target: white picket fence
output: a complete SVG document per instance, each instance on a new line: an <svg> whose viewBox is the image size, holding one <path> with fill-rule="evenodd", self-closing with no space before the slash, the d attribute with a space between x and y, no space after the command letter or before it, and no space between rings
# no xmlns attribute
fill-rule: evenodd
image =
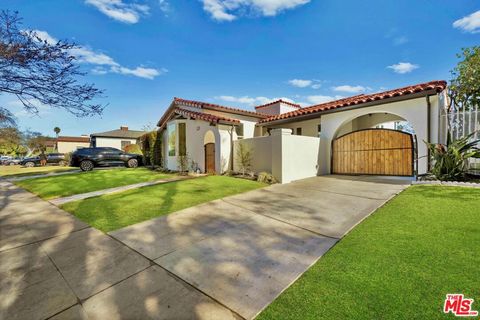
<svg viewBox="0 0 480 320"><path fill-rule="evenodd" d="M452 138L456 140L475 132L471 139L480 139L480 110L479 106L475 106L474 108L466 109L465 108L448 110L441 110L443 111L440 116L440 142L445 143L446 141L448 126L452 133ZM469 164L470 168L475 171L480 170L480 159L470 159Z"/></svg>

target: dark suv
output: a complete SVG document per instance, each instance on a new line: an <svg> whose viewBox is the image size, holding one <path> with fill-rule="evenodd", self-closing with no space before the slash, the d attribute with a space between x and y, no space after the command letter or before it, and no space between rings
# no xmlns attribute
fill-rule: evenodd
<svg viewBox="0 0 480 320"><path fill-rule="evenodd" d="M65 155L61 153L51 153L46 155L47 159L47 164L56 164L64 166L68 163L65 159ZM21 162L20 160L19 164L27 167L33 167L37 165L40 165L40 157L38 156L34 156L36 157L32 157L24 158Z"/></svg>
<svg viewBox="0 0 480 320"><path fill-rule="evenodd" d="M142 164L142 156L138 154L129 154L115 148L105 147L98 147L96 148L85 148L79 149L72 153L70 164L70 166L79 167L83 171L91 171L94 167L107 166L116 166L123 165L130 168L135 168Z"/></svg>

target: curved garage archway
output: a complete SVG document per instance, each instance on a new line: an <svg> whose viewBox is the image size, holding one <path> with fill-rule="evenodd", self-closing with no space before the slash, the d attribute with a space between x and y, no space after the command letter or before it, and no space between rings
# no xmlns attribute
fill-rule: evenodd
<svg viewBox="0 0 480 320"><path fill-rule="evenodd" d="M335 174L344 174L357 175L361 174L370 175L413 176L415 172L415 140L411 131L413 131L409 123L399 116L387 113L379 113L363 115L343 124L337 131L337 136L332 142L331 172Z"/></svg>

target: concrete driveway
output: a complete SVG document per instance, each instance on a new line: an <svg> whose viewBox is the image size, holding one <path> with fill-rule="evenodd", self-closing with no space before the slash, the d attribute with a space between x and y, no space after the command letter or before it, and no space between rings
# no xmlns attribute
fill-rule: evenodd
<svg viewBox="0 0 480 320"><path fill-rule="evenodd" d="M307 179L284 185L276 185L204 204L118 230L109 234L150 260L164 268L242 317L250 320L257 315L353 227L409 184L406 180L363 177L326 176Z"/></svg>

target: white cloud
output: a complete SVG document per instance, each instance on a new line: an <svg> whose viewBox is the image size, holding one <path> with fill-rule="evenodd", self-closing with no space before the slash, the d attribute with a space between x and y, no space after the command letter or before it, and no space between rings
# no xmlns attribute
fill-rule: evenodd
<svg viewBox="0 0 480 320"><path fill-rule="evenodd" d="M303 88L308 87L312 85L312 80L311 80L293 79L288 81L289 84L296 87Z"/></svg>
<svg viewBox="0 0 480 320"><path fill-rule="evenodd" d="M79 48L74 48L70 51L72 55L76 57L78 62L82 63L86 63L98 65L103 65L118 66L119 64L115 62L113 58L103 53L93 51L93 50L87 47L77 47Z"/></svg>
<svg viewBox="0 0 480 320"><path fill-rule="evenodd" d="M395 72L401 74L409 73L413 71L414 70L419 68L419 65L414 64L407 62L399 62L399 63L388 66L387 68L391 69Z"/></svg>
<svg viewBox="0 0 480 320"><path fill-rule="evenodd" d="M310 0L199 0L202 1L204 10L210 13L213 19L220 21L230 21L234 20L239 16L244 14L247 12L257 12L264 16L274 16L281 12L310 2Z"/></svg>
<svg viewBox="0 0 480 320"><path fill-rule="evenodd" d="M341 99L344 97L339 95L334 96L320 95L310 95L312 96L307 96L307 100L309 103L316 104L320 104L336 100Z"/></svg>
<svg viewBox="0 0 480 320"><path fill-rule="evenodd" d="M466 32L473 33L479 33L480 31L480 10L453 22L453 27L456 28L460 29Z"/></svg>
<svg viewBox="0 0 480 320"><path fill-rule="evenodd" d="M138 22L142 14L148 14L149 8L147 5L134 3L127 3L122 0L85 0L85 3L91 5L95 7L101 12L109 17L113 19L124 23L133 24Z"/></svg>
<svg viewBox="0 0 480 320"><path fill-rule="evenodd" d="M221 96L216 96L215 99L229 102L241 104L251 106L256 106L265 104L281 99L288 102L295 103L292 99L285 97L268 98L263 96L255 97L244 96L240 97L239 97L223 95Z"/></svg>
<svg viewBox="0 0 480 320"><path fill-rule="evenodd" d="M318 80L298 79L293 79L288 81L289 84L295 87L302 88L310 87L314 89L317 89L321 87L320 81Z"/></svg>
<svg viewBox="0 0 480 320"><path fill-rule="evenodd" d="M159 70L151 68L139 67L134 68L136 69L130 69L125 67L119 66L114 66L110 68L111 72L127 75L133 75L139 77L148 79L153 80L155 77L168 72L168 70L164 69Z"/></svg>
<svg viewBox="0 0 480 320"><path fill-rule="evenodd" d="M122 66L111 57L106 54L100 52L96 52L92 49L86 46L79 46L70 50L70 54L75 57L77 62L80 63L95 65L91 72L97 75L103 75L109 73L114 73L126 75L131 75L147 79L153 79L157 76L167 73L169 71L163 68L159 70L152 68L146 68L142 66L139 66L133 69ZM47 33L49 32L38 30L33 30L37 37L50 43L56 43L58 40Z"/></svg>
<svg viewBox="0 0 480 320"><path fill-rule="evenodd" d="M24 117L27 118L46 115L51 113L51 107L47 105L41 103L37 100L33 99L27 99L26 102L35 106L37 112L33 113L28 111L24 106L20 100L14 100L6 102L7 109L11 110L15 117L20 118Z"/></svg>
<svg viewBox="0 0 480 320"><path fill-rule="evenodd" d="M355 86L347 85L340 85L342 86L338 86L331 88L335 91L339 92L356 93L364 92L368 89L367 88L359 85Z"/></svg>
<svg viewBox="0 0 480 320"><path fill-rule="evenodd" d="M166 0L159 0L159 6L161 11L165 14L169 13L171 10L170 3Z"/></svg>
<svg viewBox="0 0 480 320"><path fill-rule="evenodd" d="M32 31L40 40L45 41L49 44L53 45L57 43L59 41L56 39L47 33L49 32L38 30L32 30Z"/></svg>

